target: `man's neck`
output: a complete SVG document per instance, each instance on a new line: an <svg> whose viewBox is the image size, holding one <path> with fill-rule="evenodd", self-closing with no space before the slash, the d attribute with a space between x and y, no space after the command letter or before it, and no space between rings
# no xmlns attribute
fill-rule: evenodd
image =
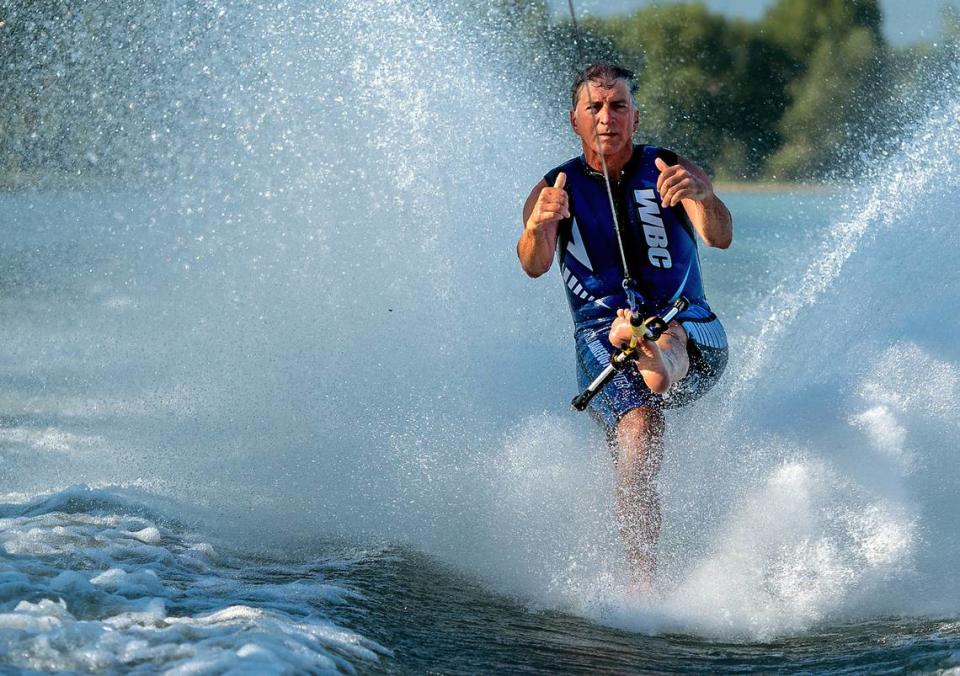
<svg viewBox="0 0 960 676"><path fill-rule="evenodd" d="M633 145L632 143L621 153L604 157L610 180L618 180L624 168L631 158L633 151ZM591 149L584 147L584 156L588 165L596 171L602 174L603 170L603 165L601 159L600 154Z"/></svg>

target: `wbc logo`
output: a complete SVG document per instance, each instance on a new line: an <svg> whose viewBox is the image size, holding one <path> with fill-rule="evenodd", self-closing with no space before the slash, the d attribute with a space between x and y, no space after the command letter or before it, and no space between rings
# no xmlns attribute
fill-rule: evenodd
<svg viewBox="0 0 960 676"><path fill-rule="evenodd" d="M648 260L652 266L666 270L672 267L672 262L668 247L668 240L667 233L660 215L660 209L654 189L634 190L634 195L648 250Z"/></svg>

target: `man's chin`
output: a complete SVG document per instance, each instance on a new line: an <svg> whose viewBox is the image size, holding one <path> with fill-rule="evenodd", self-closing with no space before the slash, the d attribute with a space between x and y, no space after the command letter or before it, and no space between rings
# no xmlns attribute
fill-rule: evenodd
<svg viewBox="0 0 960 676"><path fill-rule="evenodd" d="M625 144L618 139L615 140L605 141L602 138L600 144L600 149L604 156L615 156L625 151Z"/></svg>

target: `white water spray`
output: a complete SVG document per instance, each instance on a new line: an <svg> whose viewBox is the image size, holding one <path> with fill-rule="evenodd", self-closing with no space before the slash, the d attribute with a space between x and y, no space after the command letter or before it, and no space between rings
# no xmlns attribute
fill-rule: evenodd
<svg viewBox="0 0 960 676"><path fill-rule="evenodd" d="M5 293L2 331L6 443L37 452L8 453L5 491L48 492L75 483L138 486L209 511L241 541L258 543L334 534L366 541L403 541L536 604L569 608L640 628L767 636L859 614L933 612L960 599L956 583L941 581L957 553L947 538L959 476L951 461L957 438L956 280L951 277L959 157L956 101L941 107L825 235L797 272L796 290L774 291L755 338L740 334L725 386L695 408L670 417L669 454L661 482L665 511L661 572L667 598L656 608L623 606L623 557L612 522L612 469L604 444L588 419L564 410L575 387L570 332L559 281L529 282L514 257L521 200L543 171L579 151L562 118L529 94L530 69L509 70L485 45L503 35L461 28L454 14L427 4L359 3L250 14L231 4L212 8L194 39L199 53L158 97L157 118L171 115L170 152L151 174L179 179L145 194L3 197L24 234L2 253L30 273ZM747 314L750 304L712 295L717 311ZM837 368L822 368L824 341L836 353ZM834 197L811 205L832 210ZM123 70L105 54L99 63Z"/></svg>

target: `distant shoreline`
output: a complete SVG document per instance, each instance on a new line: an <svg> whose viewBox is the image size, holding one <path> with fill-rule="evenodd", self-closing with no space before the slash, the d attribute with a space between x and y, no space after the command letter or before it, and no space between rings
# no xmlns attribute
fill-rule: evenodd
<svg viewBox="0 0 960 676"><path fill-rule="evenodd" d="M19 174L11 176L0 176L0 193L12 193L46 191L62 191L66 192L90 190L109 190L121 188L116 181L85 177L43 177ZM714 187L718 193L765 193L800 192L805 193L828 192L836 188L830 184L814 182L726 181L714 181ZM129 181L122 185L122 189L128 189L132 186Z"/></svg>
<svg viewBox="0 0 960 676"><path fill-rule="evenodd" d="M721 193L764 193L787 192L828 192L834 188L825 183L807 182L769 182L759 181L755 182L747 181L718 181L714 183L714 188Z"/></svg>

